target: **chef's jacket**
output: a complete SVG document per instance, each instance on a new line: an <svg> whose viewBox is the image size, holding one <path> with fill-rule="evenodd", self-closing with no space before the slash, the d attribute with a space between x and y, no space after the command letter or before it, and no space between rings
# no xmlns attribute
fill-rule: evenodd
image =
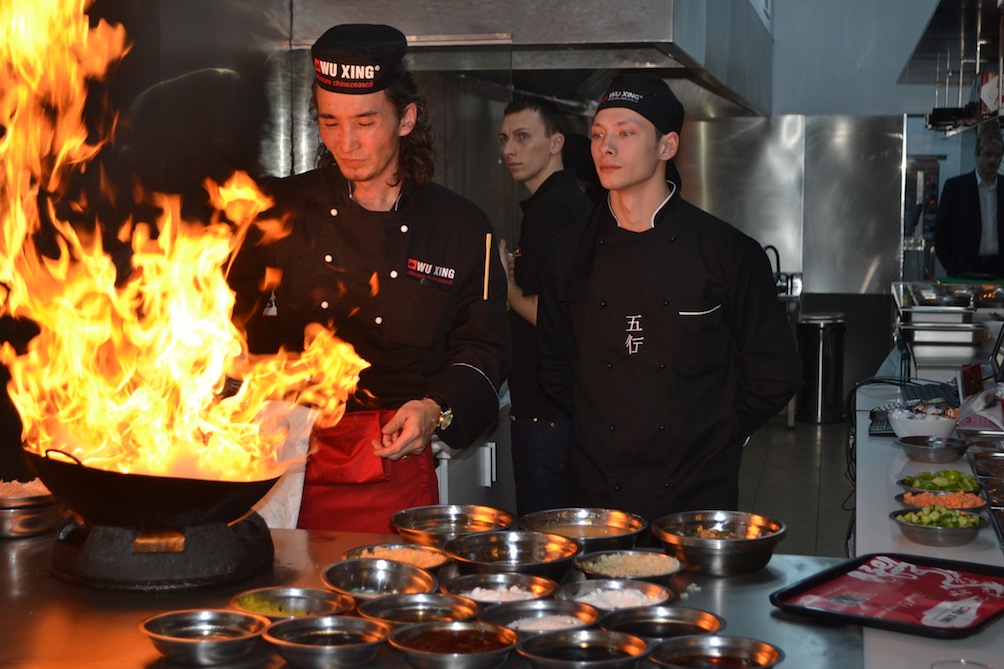
<svg viewBox="0 0 1004 669"><path fill-rule="evenodd" d="M238 298L234 316L245 320L251 352L274 352L279 346L302 351L304 326L317 322L329 327L371 365L363 371L348 410L396 408L408 400L430 396L441 398L454 411L453 423L439 435L450 447L466 447L493 425L499 410L498 390L509 370L510 338L506 312L506 283L487 217L474 204L434 182L422 188L405 179L396 206L389 212L371 212L351 200L349 183L334 169L321 169L269 183L265 188L276 198L276 207L269 215L286 215L289 236L264 246L251 237L244 245L229 276ZM281 268L281 281L274 290L262 289L266 268Z"/></svg>
<svg viewBox="0 0 1004 669"><path fill-rule="evenodd" d="M656 213L653 228L640 234L619 228L605 197L597 203L588 221L574 226L556 240L540 300L538 318L540 382L574 417L568 469L572 505L617 508L651 519L674 511L737 507L740 454L748 435L781 410L803 382L790 324L777 297L768 259L757 241L674 195Z"/></svg>

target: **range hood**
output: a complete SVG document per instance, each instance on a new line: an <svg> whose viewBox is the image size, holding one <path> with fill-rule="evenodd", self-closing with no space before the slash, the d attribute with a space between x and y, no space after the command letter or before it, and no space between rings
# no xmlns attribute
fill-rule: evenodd
<svg viewBox="0 0 1004 669"><path fill-rule="evenodd" d="M507 0L503 2L459 2L455 0L338 0L292 0L288 6L292 48L306 48L330 25L349 22L393 24L408 36L413 67L478 71L479 76L493 76L477 53L506 46L505 73L516 91L545 96L570 105L593 105L618 70L647 68L670 80L692 118L770 115L773 38L749 3L724 0L580 0Z"/></svg>

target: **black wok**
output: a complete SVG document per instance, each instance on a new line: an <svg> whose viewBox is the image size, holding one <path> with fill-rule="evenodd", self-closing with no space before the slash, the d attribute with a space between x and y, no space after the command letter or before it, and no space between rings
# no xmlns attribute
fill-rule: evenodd
<svg viewBox="0 0 1004 669"><path fill-rule="evenodd" d="M50 451L44 456L28 451L24 451L29 463L46 487L70 509L91 524L134 528L143 532L162 530L179 530L189 526L220 522L228 523L242 518L272 487L279 478L251 482L206 480L114 472L89 467L79 463L66 461L63 453Z"/></svg>

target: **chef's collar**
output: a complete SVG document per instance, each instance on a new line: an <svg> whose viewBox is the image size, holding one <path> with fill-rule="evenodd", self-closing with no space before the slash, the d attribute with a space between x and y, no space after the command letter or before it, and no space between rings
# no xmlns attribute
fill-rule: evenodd
<svg viewBox="0 0 1004 669"><path fill-rule="evenodd" d="M396 212L411 205L414 201L415 193L417 186L412 180L405 179L402 184L394 204L389 212ZM354 200L353 193L353 182L346 179L347 198L361 208L364 208Z"/></svg>
<svg viewBox="0 0 1004 669"><path fill-rule="evenodd" d="M667 180L667 184L670 192L664 200L653 213L650 228L651 229L656 228L656 220L668 203L672 200L678 189L676 183L670 180ZM607 206L617 226L620 227L620 223L610 203L610 195L608 191L607 196Z"/></svg>

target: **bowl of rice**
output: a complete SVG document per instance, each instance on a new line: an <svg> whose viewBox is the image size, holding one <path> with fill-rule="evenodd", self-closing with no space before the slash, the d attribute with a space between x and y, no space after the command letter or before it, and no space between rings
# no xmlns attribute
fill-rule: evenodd
<svg viewBox="0 0 1004 669"><path fill-rule="evenodd" d="M435 547L418 544L399 544L387 543L358 547L345 552L340 559L357 559L362 558L383 559L401 562L423 569L435 575L445 565L451 560L450 556L443 550Z"/></svg>
<svg viewBox="0 0 1004 669"><path fill-rule="evenodd" d="M533 600L508 602L488 607L477 616L479 620L513 629L523 638L549 632L564 630L585 629L597 624L604 614L598 609L582 602L549 598Z"/></svg>
<svg viewBox="0 0 1004 669"><path fill-rule="evenodd" d="M551 597L558 587L558 583L551 579L539 576L514 572L492 572L461 575L444 582L439 588L442 592L474 600L483 607L501 603L536 600Z"/></svg>
<svg viewBox="0 0 1004 669"><path fill-rule="evenodd" d="M588 553L577 558L573 562L574 566L583 573L587 579L636 579L665 585L669 585L674 575L681 570L682 564L679 559L661 552L650 550L610 550Z"/></svg>
<svg viewBox="0 0 1004 669"><path fill-rule="evenodd" d="M555 598L575 601L588 604L604 612L621 609L664 604L675 599L675 593L668 587L653 583L631 579L592 579L567 584L559 588L555 593Z"/></svg>

